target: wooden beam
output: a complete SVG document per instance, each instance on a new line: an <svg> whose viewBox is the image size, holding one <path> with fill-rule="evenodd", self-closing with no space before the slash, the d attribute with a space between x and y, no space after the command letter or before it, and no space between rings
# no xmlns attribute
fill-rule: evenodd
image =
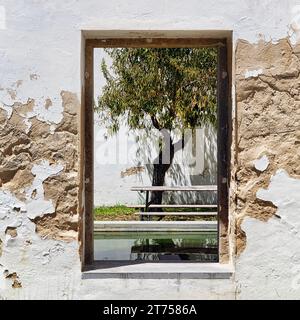
<svg viewBox="0 0 300 320"><path fill-rule="evenodd" d="M226 262L228 261L228 250L229 252L228 243L228 201L229 179L229 129L229 116L230 112L229 103L229 78L227 64L228 66L227 53L227 47L218 47L218 86L217 90L218 112L218 139L217 143L218 155L217 161L218 179L218 235L219 257L219 261Z"/></svg>
<svg viewBox="0 0 300 320"><path fill-rule="evenodd" d="M84 135L85 133L84 172L85 203L84 210L85 221L84 234L85 243L84 250L84 261L85 265L93 263L94 257L94 241L93 237L94 227L94 217L93 213L94 199L94 189L93 178L94 172L93 168L94 148L93 144L94 132L93 90L94 85L93 82L93 70L94 66L93 57L93 46L86 44L85 53L85 122L84 129L85 127Z"/></svg>
<svg viewBox="0 0 300 320"><path fill-rule="evenodd" d="M125 47L130 48L188 48L193 48L214 47L225 46L226 42L226 39L202 38L104 38L102 39L90 39L86 40L87 44L95 48L121 48Z"/></svg>

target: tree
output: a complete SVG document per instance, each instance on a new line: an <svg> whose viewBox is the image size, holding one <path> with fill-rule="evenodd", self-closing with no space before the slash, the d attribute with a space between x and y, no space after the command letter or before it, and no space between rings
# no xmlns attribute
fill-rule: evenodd
<svg viewBox="0 0 300 320"><path fill-rule="evenodd" d="M103 59L101 66L102 72L106 80L106 85L102 88L102 94L98 98L98 104L96 108L100 115L101 122L105 124L110 134L117 133L121 123L126 123L130 129L145 129L150 130L154 128L162 132L162 138L159 149L159 154L153 166L152 186L163 186L166 173L172 163L176 151L184 147L187 142L182 139L175 142L170 134L172 130L178 129L182 132L188 128L193 129L208 123L215 125L216 120L217 52L212 48L116 48L104 49L113 61L110 69ZM151 197L151 203L158 204L162 202L162 192L152 192ZM169 162L164 164L162 160L165 153L169 154Z"/></svg>

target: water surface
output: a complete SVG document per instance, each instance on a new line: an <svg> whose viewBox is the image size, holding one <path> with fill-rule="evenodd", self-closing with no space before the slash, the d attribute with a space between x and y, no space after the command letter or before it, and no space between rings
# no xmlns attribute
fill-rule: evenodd
<svg viewBox="0 0 300 320"><path fill-rule="evenodd" d="M218 262L217 241L217 232L95 232L94 237L94 248L95 260L113 260L136 261L173 261L188 260L200 262Z"/></svg>

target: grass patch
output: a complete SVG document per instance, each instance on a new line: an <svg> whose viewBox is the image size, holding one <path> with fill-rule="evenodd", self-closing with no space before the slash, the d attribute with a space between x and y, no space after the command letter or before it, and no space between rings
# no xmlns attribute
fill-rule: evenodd
<svg viewBox="0 0 300 320"><path fill-rule="evenodd" d="M99 215L106 215L131 214L137 211L137 210L133 208L129 208L124 205L116 205L114 206L102 206L94 208L94 213L96 216Z"/></svg>
<svg viewBox="0 0 300 320"><path fill-rule="evenodd" d="M134 214L139 211L139 209L133 208L129 208L125 205L119 205L112 206L101 206L94 208L94 219L100 221L114 221L114 220L118 221L139 220L139 215ZM162 220L169 221L191 221L195 220L214 221L216 220L216 217L212 216L203 217L191 216L190 217L186 216L165 216ZM214 211L217 209L207 209L199 208L195 209L179 208L174 209L172 208L164 208L164 212L187 212L191 211L196 212L210 211ZM151 220L155 221L160 218L156 217L151 217Z"/></svg>
<svg viewBox="0 0 300 320"><path fill-rule="evenodd" d="M94 219L97 220L138 220L138 216L134 214L134 213L138 211L137 209L133 208L128 208L127 206L123 205L116 205L114 206L101 206L94 208Z"/></svg>

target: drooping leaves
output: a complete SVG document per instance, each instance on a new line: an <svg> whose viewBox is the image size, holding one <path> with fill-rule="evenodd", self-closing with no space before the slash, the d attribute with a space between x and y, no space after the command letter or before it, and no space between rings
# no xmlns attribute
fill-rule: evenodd
<svg viewBox="0 0 300 320"><path fill-rule="evenodd" d="M134 48L114 48L105 50L112 59L111 70L102 60L101 70L106 80L106 84L102 89L102 94L98 98L96 110L100 115L101 120L110 133L115 133L122 123L126 124L132 129L149 129L153 128L170 130L179 129L194 128L207 123L216 124L216 119L217 55L216 49L210 48Z"/></svg>

